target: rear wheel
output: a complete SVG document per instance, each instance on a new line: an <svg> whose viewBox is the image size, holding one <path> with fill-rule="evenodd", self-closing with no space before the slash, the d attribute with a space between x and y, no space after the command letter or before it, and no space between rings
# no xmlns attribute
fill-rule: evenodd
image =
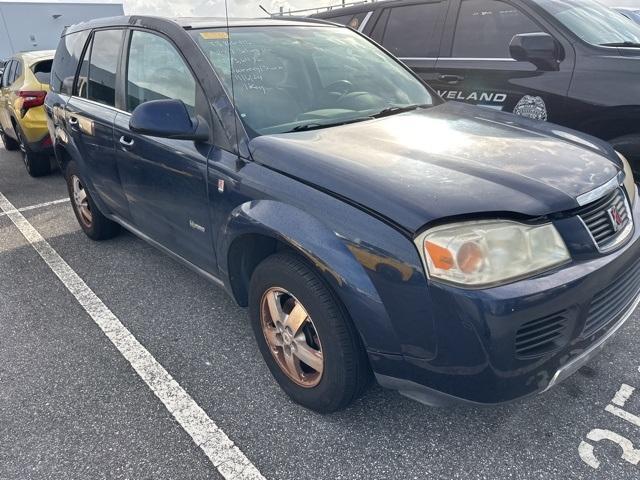
<svg viewBox="0 0 640 480"><path fill-rule="evenodd" d="M15 130L18 137L18 141L19 149L23 159L26 169L30 176L35 177L39 177L50 173L51 169L51 163L49 155L33 152L29 147L19 127L16 126Z"/></svg>
<svg viewBox="0 0 640 480"><path fill-rule="evenodd" d="M65 175L73 209L80 226L88 237L94 240L104 240L112 238L118 234L120 230L120 226L103 215L96 206L86 186L79 173L75 162L70 162L66 168Z"/></svg>
<svg viewBox="0 0 640 480"><path fill-rule="evenodd" d="M249 304L251 320L256 339L264 359L273 375L283 390L297 403L321 413L327 413L344 408L362 393L370 378L369 366L365 351L358 334L343 308L316 272L302 259L291 253L279 253L267 258L256 269L251 279Z"/></svg>
<svg viewBox="0 0 640 480"><path fill-rule="evenodd" d="M19 145L17 141L7 136L5 132L0 132L0 138L2 141L6 150L10 151L14 151L19 149Z"/></svg>

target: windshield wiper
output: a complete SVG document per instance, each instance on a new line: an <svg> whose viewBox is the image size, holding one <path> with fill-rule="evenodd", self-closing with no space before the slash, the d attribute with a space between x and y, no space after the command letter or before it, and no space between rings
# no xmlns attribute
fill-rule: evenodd
<svg viewBox="0 0 640 480"><path fill-rule="evenodd" d="M375 114L370 117L375 118L379 118L396 114L410 111L431 106L427 104L418 104L414 105L410 105L401 107L399 106L394 106L386 108Z"/></svg>
<svg viewBox="0 0 640 480"><path fill-rule="evenodd" d="M640 48L640 44L639 42L629 41L624 41L622 42L602 43L601 46L616 47L623 47Z"/></svg>
<svg viewBox="0 0 640 480"><path fill-rule="evenodd" d="M330 124L307 123L309 124L305 124L299 125L288 131L286 133L292 132L296 132L310 130L318 128L321 128L325 126L328 126Z"/></svg>
<svg viewBox="0 0 640 480"><path fill-rule="evenodd" d="M295 127L283 133L299 132L311 130L343 125L372 119L373 117L368 116L366 117L360 117L343 121L330 123L323 123L311 122L306 124L302 124Z"/></svg>
<svg viewBox="0 0 640 480"><path fill-rule="evenodd" d="M377 113L367 116L331 123L322 123L314 122L298 125L285 133L298 132L324 128L348 124L367 120L374 119L418 109L423 108L431 107L431 104L414 104L416 105L401 106L394 106L386 108Z"/></svg>

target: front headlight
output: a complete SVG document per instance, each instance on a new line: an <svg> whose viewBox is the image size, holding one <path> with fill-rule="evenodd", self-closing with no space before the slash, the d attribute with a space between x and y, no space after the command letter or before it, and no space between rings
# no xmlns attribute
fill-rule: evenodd
<svg viewBox="0 0 640 480"><path fill-rule="evenodd" d="M570 256L562 239L552 224L528 225L506 220L492 220L457 223L433 228L417 237L416 243L430 276L465 287L492 286L535 274L568 261Z"/></svg>
<svg viewBox="0 0 640 480"><path fill-rule="evenodd" d="M633 206L635 200L636 190L635 182L633 172L627 159L620 153L616 151L623 164L625 173L624 186L628 194L631 206Z"/></svg>

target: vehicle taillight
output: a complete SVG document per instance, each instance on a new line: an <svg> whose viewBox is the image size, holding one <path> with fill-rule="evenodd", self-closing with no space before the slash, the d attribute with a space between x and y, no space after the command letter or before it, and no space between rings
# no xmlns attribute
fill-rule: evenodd
<svg viewBox="0 0 640 480"><path fill-rule="evenodd" d="M46 95L46 91L19 91L18 94L20 103L21 101L20 110L22 111L23 115L31 108L43 105L45 100Z"/></svg>

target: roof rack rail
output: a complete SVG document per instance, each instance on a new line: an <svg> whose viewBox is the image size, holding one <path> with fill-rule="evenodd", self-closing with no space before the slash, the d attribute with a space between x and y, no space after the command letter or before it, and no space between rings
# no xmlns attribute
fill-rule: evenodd
<svg viewBox="0 0 640 480"><path fill-rule="evenodd" d="M345 0L341 0L341 3L335 5L295 10L290 10L285 11L283 6L279 6L279 11L273 13L269 13L271 17L294 16L305 16L344 8L369 3L373 3L377 0L360 0L348 2Z"/></svg>

